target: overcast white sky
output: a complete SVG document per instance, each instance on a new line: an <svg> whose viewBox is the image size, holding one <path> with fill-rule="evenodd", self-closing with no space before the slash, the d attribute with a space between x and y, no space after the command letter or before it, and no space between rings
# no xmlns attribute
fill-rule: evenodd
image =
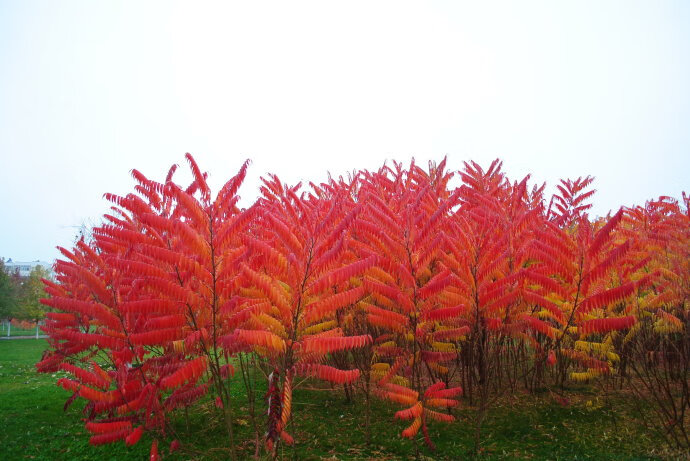
<svg viewBox="0 0 690 461"><path fill-rule="evenodd" d="M102 198L103 192L127 193L134 187L128 171L134 167L158 179L189 150L217 187L234 173L245 158L253 159L249 179L240 193L249 200L257 195L258 176L273 171L289 182L325 179L327 170L338 175L354 168L377 168L386 159L427 161L448 155L451 168L459 169L468 158L486 165L495 157L504 159L504 168L514 179L531 172L536 180L555 183L559 178L596 175L596 214L690 188L690 1L471 2L222 2L0 1L0 256L17 260L54 259L56 245L70 246L81 223L99 219L109 205Z"/></svg>

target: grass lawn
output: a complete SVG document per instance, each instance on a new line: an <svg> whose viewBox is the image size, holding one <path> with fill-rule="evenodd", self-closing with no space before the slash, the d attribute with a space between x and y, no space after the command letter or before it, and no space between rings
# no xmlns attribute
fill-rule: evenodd
<svg viewBox="0 0 690 461"><path fill-rule="evenodd" d="M584 388L573 394L569 406L562 406L549 396L523 396L512 401L505 401L491 413L485 427L482 459L607 460L664 459L662 443L634 420L624 399L613 399L617 412ZM81 421L83 404L77 402L65 412L62 407L69 394L54 384L61 373L43 375L35 372L34 365L47 345L44 340L0 340L0 458L4 460L34 459L39 460L100 460L147 459L151 439L146 436L134 447L128 448L123 442L97 447L88 445L88 435ZM414 459L413 443L399 436L405 424L393 420L393 414L399 408L375 400L372 405L372 443L367 447L363 429L363 406L345 403L342 392L296 390L293 399L294 423L287 429L297 440L295 447L285 447L282 452L283 458L300 460L339 459L377 460ZM164 459L228 459L224 448L227 444L225 431L210 414L218 411L208 400L189 414L188 422L180 413L172 426L186 449ZM430 433L438 449L434 452L421 448L421 459L465 459L472 444L471 410L459 410L457 414L459 421L452 424L433 424ZM241 460L253 455L251 423L242 409L235 408L238 445ZM241 379L235 379L233 394L240 405L246 405ZM160 441L161 453L167 454L167 446L172 436ZM260 400L257 412L262 413L265 405ZM256 397L261 400L264 392L260 388Z"/></svg>

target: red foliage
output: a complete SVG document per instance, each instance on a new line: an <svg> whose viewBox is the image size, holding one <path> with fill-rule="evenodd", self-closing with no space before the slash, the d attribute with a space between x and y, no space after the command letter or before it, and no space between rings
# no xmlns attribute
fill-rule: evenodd
<svg viewBox="0 0 690 461"><path fill-rule="evenodd" d="M674 331L687 323L687 312L673 308L687 298L687 211L665 199L592 221L588 216L591 177L562 181L548 207L543 196L544 186L528 189L528 178L511 183L495 160L486 171L474 162L465 163L458 186L451 189L445 160L424 170L413 162L405 169L400 163L311 186L310 192L286 185L273 175L263 180L262 197L248 209L239 209L237 192L246 174L246 162L213 199L204 174L190 155L185 156L194 181L186 187L173 182L174 166L163 183L150 180L134 169L135 193L124 196L105 195L114 205L105 225L94 228L92 242L81 241L55 265L56 281L44 281L50 297L42 301L57 311L48 314L43 329L49 336L50 352L36 365L41 372L65 371L75 379L59 378L58 385L89 402L87 427L94 445L124 439L128 446L137 442L145 431L163 431L168 413L192 403L212 391L224 409L228 407L227 381L233 378L232 356L249 352L259 355L270 375L267 447L274 451L279 441L294 442L285 430L292 415L291 401L295 375L314 377L349 389L363 375L375 395L404 406L395 417L412 422L401 433L411 439L421 431L431 447L427 419L451 423L455 417L431 408L454 408L463 390L457 386L447 387L460 370L477 386L491 379L489 360L502 354L506 344L526 345L538 367L545 363L563 372L570 367L586 366L585 378L611 372L617 331L637 328L641 298L662 331ZM660 261L654 250L660 248L676 256ZM157 443L154 439L150 459L158 459Z"/></svg>

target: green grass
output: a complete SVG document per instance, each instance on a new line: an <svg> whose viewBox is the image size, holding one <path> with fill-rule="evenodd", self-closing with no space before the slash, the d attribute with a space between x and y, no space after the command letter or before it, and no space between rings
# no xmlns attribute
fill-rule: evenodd
<svg viewBox="0 0 690 461"><path fill-rule="evenodd" d="M3 459L72 460L91 460L95 459L112 460L133 458L144 459L148 449L142 445L129 450L121 444L117 444L105 447L93 447L88 444L88 436L80 419L81 415L76 406L63 413L63 403L70 394L55 385L58 376L63 375L40 374L35 372L34 364L40 357L46 346L46 340L0 340L0 428L0 443L3 453Z"/></svg>
<svg viewBox="0 0 690 461"><path fill-rule="evenodd" d="M583 388L570 396L573 403L564 407L547 395L537 396L524 395L517 399L506 400L490 414L485 427L481 459L608 460L661 459L661 442L648 433L632 418L628 404L621 397L607 405ZM46 346L45 340L0 341L0 445L3 459L70 460L102 460L147 459L151 439L145 436L139 444L129 449L121 442L99 447L91 447L81 419L83 404L76 403L64 413L63 404L69 394L53 384L62 374L37 374L33 366ZM294 421L288 429L297 441L295 447L284 447L281 452L283 458L300 460L339 459L414 459L413 443L399 436L404 424L392 418L397 408L384 402L372 401L372 444L365 444L363 405L345 402L341 391L303 390L295 391L293 402ZM187 450L168 456L164 459L227 459L227 434L215 415L218 411L209 398L190 413L188 423L182 413L174 418L173 429ZM436 453L421 447L421 459L466 459L472 445L471 410L466 408L457 412L459 421L452 424L432 424L431 435L437 446ZM237 423L235 427L241 459L249 458L254 450L251 425L245 408L235 408ZM236 401L245 406L241 379L235 379L232 392ZM257 392L259 414L264 412L263 390ZM161 452L166 454L170 436L161 442Z"/></svg>

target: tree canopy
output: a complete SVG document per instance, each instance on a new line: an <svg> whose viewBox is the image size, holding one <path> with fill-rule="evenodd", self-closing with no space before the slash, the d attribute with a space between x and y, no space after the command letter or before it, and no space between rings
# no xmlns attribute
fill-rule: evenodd
<svg viewBox="0 0 690 461"><path fill-rule="evenodd" d="M10 275L5 270L5 266L4 261L0 259L0 319L9 319L13 317L17 306L17 291Z"/></svg>
<svg viewBox="0 0 690 461"><path fill-rule="evenodd" d="M16 301L17 307L15 316L24 320L38 321L44 318L47 307L39 301L46 296L42 280L50 277L49 271L41 266L36 266L31 272L28 278L24 279L19 289L19 295Z"/></svg>

